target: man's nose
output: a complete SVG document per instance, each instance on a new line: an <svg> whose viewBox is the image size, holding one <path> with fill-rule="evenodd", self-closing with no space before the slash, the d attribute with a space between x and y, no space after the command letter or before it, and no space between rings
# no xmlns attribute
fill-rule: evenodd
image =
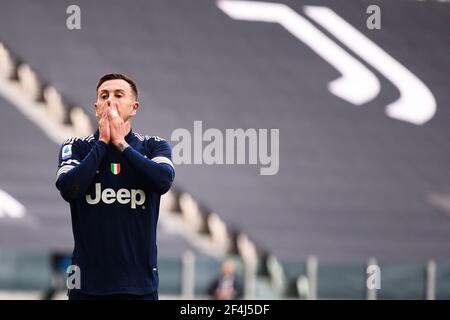
<svg viewBox="0 0 450 320"><path fill-rule="evenodd" d="M107 101L106 99L107 106L114 106L112 105L117 104L117 99L114 97L108 97Z"/></svg>

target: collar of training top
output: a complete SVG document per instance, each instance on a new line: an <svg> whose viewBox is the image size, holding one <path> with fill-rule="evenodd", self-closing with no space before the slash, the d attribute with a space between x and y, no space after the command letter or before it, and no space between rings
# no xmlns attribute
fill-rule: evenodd
<svg viewBox="0 0 450 320"><path fill-rule="evenodd" d="M131 127L129 133L125 136L125 140L126 142L130 142L130 140L132 136L133 132ZM97 129L94 135L94 137L97 141L99 138L99 130Z"/></svg>

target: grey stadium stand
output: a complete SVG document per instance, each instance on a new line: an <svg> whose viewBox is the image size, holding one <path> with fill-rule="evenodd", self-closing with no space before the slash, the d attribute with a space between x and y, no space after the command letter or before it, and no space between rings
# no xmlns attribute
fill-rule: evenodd
<svg viewBox="0 0 450 320"><path fill-rule="evenodd" d="M82 16L82 30L65 29L66 2L20 0L0 3L0 39L67 98L93 115L96 80L105 73L123 72L135 79L140 89L141 107L134 123L135 130L169 139L173 130L181 128L193 129L193 120L202 120L204 128L280 128L280 170L276 176L261 176L256 166L178 165L175 184L215 211L231 226L243 231L259 245L283 259L302 259L313 254L323 261L364 263L368 257L374 256L381 261L422 263L429 259L449 261L450 225L449 212L430 203L429 196L435 194L450 194L450 113L449 76L450 72L448 23L450 16L450 6L434 1L376 1L382 8L382 30L370 31L365 27L366 7L374 1L282 1L301 14L305 5L323 5L329 7L405 66L428 86L436 99L437 111L431 121L419 126L386 117L384 106L398 98L399 93L393 84L370 67L381 83L381 93L370 102L357 107L331 94L326 85L340 75L335 69L278 24L232 20L212 1L78 1ZM52 241L69 244L68 210L58 198L52 183L57 148L33 127L8 107L2 107L0 121L14 126L2 129L1 140L18 136L29 148L13 145L0 149L3 166L0 170L6 188L36 211L44 229L30 228L31 221L7 228L1 224L0 241L2 246L19 237L18 241L31 239L37 231L52 235ZM24 180L24 185L16 185L14 169ZM160 253L164 254L164 238L160 238ZM32 164L42 166L33 174ZM323 286L324 295L333 293Z"/></svg>

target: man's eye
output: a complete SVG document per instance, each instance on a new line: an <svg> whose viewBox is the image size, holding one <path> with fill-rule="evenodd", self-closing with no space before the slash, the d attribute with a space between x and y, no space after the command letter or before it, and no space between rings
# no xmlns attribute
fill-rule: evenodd
<svg viewBox="0 0 450 320"><path fill-rule="evenodd" d="M121 98L123 96L121 94L117 94L116 97Z"/></svg>

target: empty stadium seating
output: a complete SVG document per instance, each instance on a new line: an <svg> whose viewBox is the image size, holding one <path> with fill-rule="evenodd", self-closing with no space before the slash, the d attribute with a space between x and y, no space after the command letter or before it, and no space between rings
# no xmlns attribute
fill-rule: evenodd
<svg viewBox="0 0 450 320"><path fill-rule="evenodd" d="M141 106L132 129L147 135L158 135L170 140L173 131L180 128L191 130L195 121L203 121L204 128L229 129L280 129L279 172L272 176L260 176L259 165L177 165L173 207L195 232L211 236L215 245L228 254L252 253L254 243L260 255L269 253L279 258L286 282L279 293L270 281L271 271L258 270L257 290L262 296L298 298L298 277L306 274L306 261L311 254L318 257L317 297L322 298L365 299L366 259L376 257L381 263L383 282L378 299L424 299L425 265L431 258L437 262L436 298L450 298L450 274L448 270L450 234L450 151L448 142L450 117L448 85L449 63L448 21L450 5L436 1L379 1L382 11L381 30L369 30L365 24L367 1L354 0L343 3L327 0L314 1L314 6L328 8L401 65L428 89L436 103L436 111L423 123L402 120L389 112L387 106L405 97L405 92L368 58L359 54L311 14L309 1L279 1L295 11L304 27L299 33L311 30L328 39L327 43L349 55L348 59L371 74L381 88L372 99L358 105L333 91L332 84L343 74L310 43L290 32L281 22L271 23L234 18L215 1L193 1L137 0L130 3L116 0L108 1L108 11L104 12L104 1L79 1L82 22L80 30L67 30L66 25L66 3L23 0L0 3L0 40L13 56L11 71L0 62L0 72L23 89L19 97L49 108L48 121L72 126L80 132L95 128L94 104L96 80L105 73L124 72L138 82ZM12 285L22 288L29 277L27 261L42 271L41 277L29 283L31 288L41 287L49 281L48 257L53 250L71 250L72 242L69 208L59 196L54 184L58 144L1 92L0 97L0 188L27 208L24 217L0 216L0 275L0 287L9 289ZM206 255L185 236L171 232L162 224L158 233L161 270L161 292L168 294L181 294L182 254L189 250L197 254L195 294L201 296L223 257ZM3 249L32 252L22 258L1 254ZM355 90L367 89L364 83L353 83ZM420 103L409 100L411 109L421 108ZM266 261L257 260L263 268ZM15 278L19 272L25 279Z"/></svg>

